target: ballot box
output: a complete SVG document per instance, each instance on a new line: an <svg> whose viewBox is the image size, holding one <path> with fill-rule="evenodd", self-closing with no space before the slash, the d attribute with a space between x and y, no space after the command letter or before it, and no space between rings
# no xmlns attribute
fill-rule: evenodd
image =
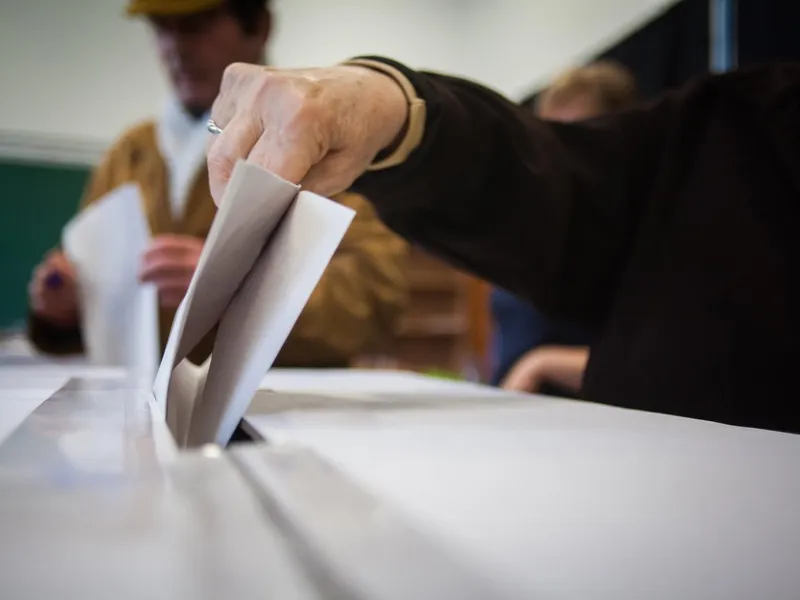
<svg viewBox="0 0 800 600"><path fill-rule="evenodd" d="M1 398L26 390L0 442L0 575L4 597L159 598L370 598L402 599L543 598L618 599L797 598L800 587L800 480L800 437L566 400L505 393L473 384L432 379L402 372L275 371L266 376L241 426L240 442L179 452L150 408L150 399L118 373L48 373L11 380L0 372Z"/></svg>
<svg viewBox="0 0 800 600"><path fill-rule="evenodd" d="M0 572L5 597L158 598L443 598L452 593L465 599L497 597L488 582L467 570L379 498L354 484L313 451L290 444L237 444L225 450L212 446L179 454L149 394L119 372L86 368L70 378L63 369L50 367L21 373L0 370L1 399L11 405L15 398L28 398L4 414L15 421L0 442L0 534L3 548ZM288 406L301 392L266 392ZM416 380L415 384L435 388L435 381Z"/></svg>

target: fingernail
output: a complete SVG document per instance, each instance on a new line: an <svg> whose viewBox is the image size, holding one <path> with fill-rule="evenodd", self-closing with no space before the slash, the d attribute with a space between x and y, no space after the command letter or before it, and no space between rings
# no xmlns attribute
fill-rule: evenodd
<svg viewBox="0 0 800 600"><path fill-rule="evenodd" d="M62 285L63 281L61 274L57 272L54 272L48 275L45 281L45 285L51 289L57 289Z"/></svg>

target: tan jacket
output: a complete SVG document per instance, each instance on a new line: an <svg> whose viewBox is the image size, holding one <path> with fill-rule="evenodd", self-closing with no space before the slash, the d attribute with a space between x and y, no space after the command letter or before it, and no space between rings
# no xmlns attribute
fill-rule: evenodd
<svg viewBox="0 0 800 600"><path fill-rule="evenodd" d="M344 192L333 199L357 211L351 226L290 335L276 362L276 366L303 366L312 367L345 366L358 355L379 345L395 332L408 297L406 265L407 245L379 222L371 205L361 195ZM153 235L169 233L206 237L215 214L216 208L211 197L205 167L197 176L185 207L185 217L179 221L173 220L168 199L168 171L158 147L155 124L149 121L130 130L112 147L94 173L81 204L82 208L124 183L137 182L141 188L146 216ZM82 347L79 331L58 329L32 316L28 325L32 342L44 352L60 354L80 352ZM196 363L202 362L210 354L213 342L213 331L189 357ZM162 349L166 342L175 312L162 309L160 315Z"/></svg>

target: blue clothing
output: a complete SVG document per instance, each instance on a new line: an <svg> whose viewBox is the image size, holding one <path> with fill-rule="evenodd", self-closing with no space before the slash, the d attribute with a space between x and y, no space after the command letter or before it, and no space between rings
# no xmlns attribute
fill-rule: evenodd
<svg viewBox="0 0 800 600"><path fill-rule="evenodd" d="M591 344L591 335L581 328L571 324L555 322L547 318L527 302L502 289L496 289L491 292L490 305L494 328L492 343L492 373L491 382L495 385L499 384L514 364L528 351L543 345L585 346ZM547 389L542 393L555 393L559 395L568 395L562 390Z"/></svg>

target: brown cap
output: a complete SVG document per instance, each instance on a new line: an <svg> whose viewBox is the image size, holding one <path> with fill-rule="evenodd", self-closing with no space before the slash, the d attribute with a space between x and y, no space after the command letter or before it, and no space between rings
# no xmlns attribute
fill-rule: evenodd
<svg viewBox="0 0 800 600"><path fill-rule="evenodd" d="M201 12L219 7L224 4L225 0L128 0L126 11L128 15L153 15L160 16L183 15Z"/></svg>

